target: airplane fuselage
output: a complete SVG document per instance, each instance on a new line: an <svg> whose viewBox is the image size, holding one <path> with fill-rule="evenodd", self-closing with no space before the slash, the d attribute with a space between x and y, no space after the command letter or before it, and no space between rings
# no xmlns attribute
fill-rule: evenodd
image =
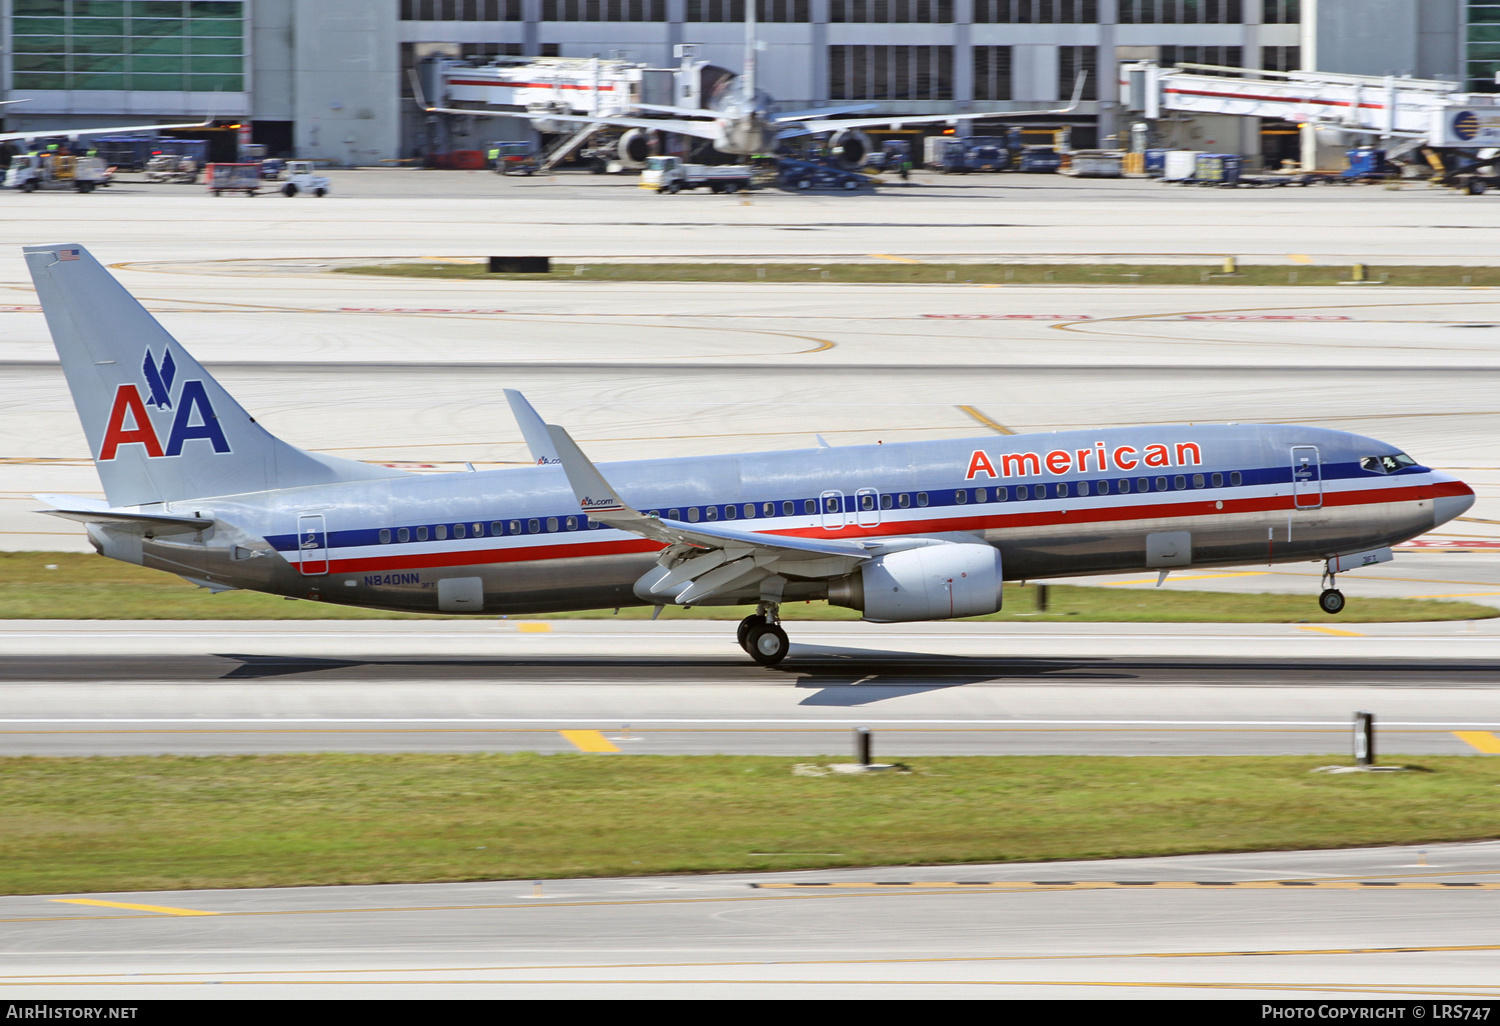
<svg viewBox="0 0 1500 1026"><path fill-rule="evenodd" d="M601 466L621 497L636 508L669 520L807 538L870 539L920 536L985 541L999 550L1006 580L1316 560L1389 546L1421 534L1469 507L1473 492L1459 480L1419 465L1397 466L1371 459L1400 453L1396 447L1362 436L1318 428L1272 425L1169 425L625 462ZM221 587L241 587L301 598L404 611L516 614L648 604L636 583L655 567L661 543L599 524L586 516L558 465L361 481L168 503L150 509L215 519L209 529L139 539L91 525L89 532L104 553ZM838 592L838 581L789 579L784 600L821 599ZM757 586L713 597L714 604L757 601Z"/></svg>

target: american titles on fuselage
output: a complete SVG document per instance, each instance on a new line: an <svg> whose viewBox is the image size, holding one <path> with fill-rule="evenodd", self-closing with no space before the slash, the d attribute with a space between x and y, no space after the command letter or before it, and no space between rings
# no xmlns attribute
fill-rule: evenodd
<svg viewBox="0 0 1500 1026"><path fill-rule="evenodd" d="M1073 450L1053 450L1041 455L1037 452L1003 453L993 460L984 450L976 449L971 454L965 476L967 481L984 474L991 478L1019 476L1040 476L1044 471L1053 475L1096 472L1105 473L1115 470L1131 471L1138 467L1161 468L1202 465L1203 460L1200 444L1191 441L1171 444L1153 443L1139 448L1128 445L1119 445L1111 448L1103 441L1096 441L1093 447ZM1091 470L1089 465L1091 460L1096 464Z"/></svg>

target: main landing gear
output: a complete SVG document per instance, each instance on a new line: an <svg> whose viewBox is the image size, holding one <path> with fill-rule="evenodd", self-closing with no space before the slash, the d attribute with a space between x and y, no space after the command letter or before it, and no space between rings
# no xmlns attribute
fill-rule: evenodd
<svg viewBox="0 0 1500 1026"><path fill-rule="evenodd" d="M1345 597L1336 587L1335 575L1330 569L1326 569L1321 582L1326 585L1320 595L1318 600L1320 608L1327 614L1335 615L1341 612L1345 606Z"/></svg>
<svg viewBox="0 0 1500 1026"><path fill-rule="evenodd" d="M737 637L740 646L758 663L765 666L775 666L786 656L789 648L789 638L779 624L779 603L761 602L756 613L746 617L738 626Z"/></svg>

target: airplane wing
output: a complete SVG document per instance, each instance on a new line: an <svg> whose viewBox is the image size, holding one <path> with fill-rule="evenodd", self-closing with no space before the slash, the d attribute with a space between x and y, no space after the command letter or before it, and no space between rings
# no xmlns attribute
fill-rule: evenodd
<svg viewBox="0 0 1500 1026"><path fill-rule="evenodd" d="M667 544L658 562L662 569L645 577L651 593L666 603L690 605L776 575L818 579L843 577L873 555L863 543L834 539L811 539L741 530L714 524L693 524L650 516L626 505L562 427L547 424L547 430L582 511L595 521Z"/></svg>
<svg viewBox="0 0 1500 1026"><path fill-rule="evenodd" d="M717 139L719 134L712 121L696 122L672 119L652 119L609 116L568 115L563 114L481 110L454 108L428 107L427 112L454 114L520 118L530 120L556 121L640 128L694 136L707 139Z"/></svg>
<svg viewBox="0 0 1500 1026"><path fill-rule="evenodd" d="M960 114L925 115L841 120L803 120L787 125L792 129L799 129L812 133L885 126L893 128L914 124L953 123L962 120L1008 118L1039 115L1056 115L1072 113L1079 105L1086 78L1086 72L1078 77L1073 95L1068 107L1045 110L996 111Z"/></svg>
<svg viewBox="0 0 1500 1026"><path fill-rule="evenodd" d="M791 122L809 119L823 118L843 113L852 113L874 109L878 104L867 103L863 104L809 109L800 111L782 112L774 115L773 120L777 123Z"/></svg>
<svg viewBox="0 0 1500 1026"><path fill-rule="evenodd" d="M207 128L212 127L212 119L191 123L120 126L81 129L65 128L40 129L21 132L0 133L0 141L27 140L36 138L59 137L75 138L88 135L119 134L178 129Z"/></svg>
<svg viewBox="0 0 1500 1026"><path fill-rule="evenodd" d="M558 464L560 461L544 422L531 405L519 391L505 388L504 392L533 458L538 465L549 464Z"/></svg>

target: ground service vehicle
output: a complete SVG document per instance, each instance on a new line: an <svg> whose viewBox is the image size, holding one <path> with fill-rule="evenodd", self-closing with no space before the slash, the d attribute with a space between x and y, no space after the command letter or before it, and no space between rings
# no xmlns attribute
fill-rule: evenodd
<svg viewBox="0 0 1500 1026"><path fill-rule="evenodd" d="M852 171L826 162L783 159L779 164L779 181L782 187L804 191L820 188L833 188L851 192L874 185L869 176L857 171Z"/></svg>
<svg viewBox="0 0 1500 1026"><path fill-rule="evenodd" d="M72 188L80 192L88 192L99 186L108 184L108 170L103 160L96 157L76 157L64 154L44 153L14 155L4 180L4 186L30 192L39 189L61 189Z"/></svg>
<svg viewBox="0 0 1500 1026"><path fill-rule="evenodd" d="M283 175L284 183L280 190L286 197L294 197L300 192L309 192L318 197L326 195L330 187L330 181L327 177L316 174L313 162L304 160L287 160Z"/></svg>
<svg viewBox="0 0 1500 1026"><path fill-rule="evenodd" d="M716 193L733 193L750 189L753 171L749 165L706 165L686 164L674 156L649 157L646 168L641 175L640 187L663 193L674 194L685 189L705 187Z"/></svg>
<svg viewBox="0 0 1500 1026"><path fill-rule="evenodd" d="M501 174L520 174L529 177L539 169L539 161L529 142L495 142L490 149L497 151L496 165L493 170Z"/></svg>
<svg viewBox="0 0 1500 1026"><path fill-rule="evenodd" d="M207 172L205 180L207 189L217 197L227 191L242 191L251 196L255 195L263 185L258 164L218 163L209 163L207 167Z"/></svg>
<svg viewBox="0 0 1500 1026"><path fill-rule="evenodd" d="M1011 168L1011 158L1006 139L999 137L975 137L938 136L926 138L924 145L924 164L943 173L966 173L978 171L1002 171Z"/></svg>
<svg viewBox="0 0 1500 1026"><path fill-rule="evenodd" d="M164 153L155 155L149 158L145 166L145 177L149 182L162 182L194 183L198 180L199 164L193 158Z"/></svg>
<svg viewBox="0 0 1500 1026"><path fill-rule="evenodd" d="M535 465L475 473L427 475L301 450L272 435L81 246L51 243L23 249L106 498L46 495L47 513L84 524L93 547L109 558L170 572L215 591L241 588L315 601L415 612L497 615L634 606L758 604L737 631L741 647L760 664L776 664L790 651L778 614L783 602L827 599L879 624L939 620L997 612L1004 580L1316 561L1323 564L1322 609L1334 614L1345 606L1334 575L1392 559L1392 547L1461 515L1475 503L1471 487L1372 437L1296 424L1174 424L638 460L595 466L561 426L546 424L518 393L507 393Z"/></svg>

